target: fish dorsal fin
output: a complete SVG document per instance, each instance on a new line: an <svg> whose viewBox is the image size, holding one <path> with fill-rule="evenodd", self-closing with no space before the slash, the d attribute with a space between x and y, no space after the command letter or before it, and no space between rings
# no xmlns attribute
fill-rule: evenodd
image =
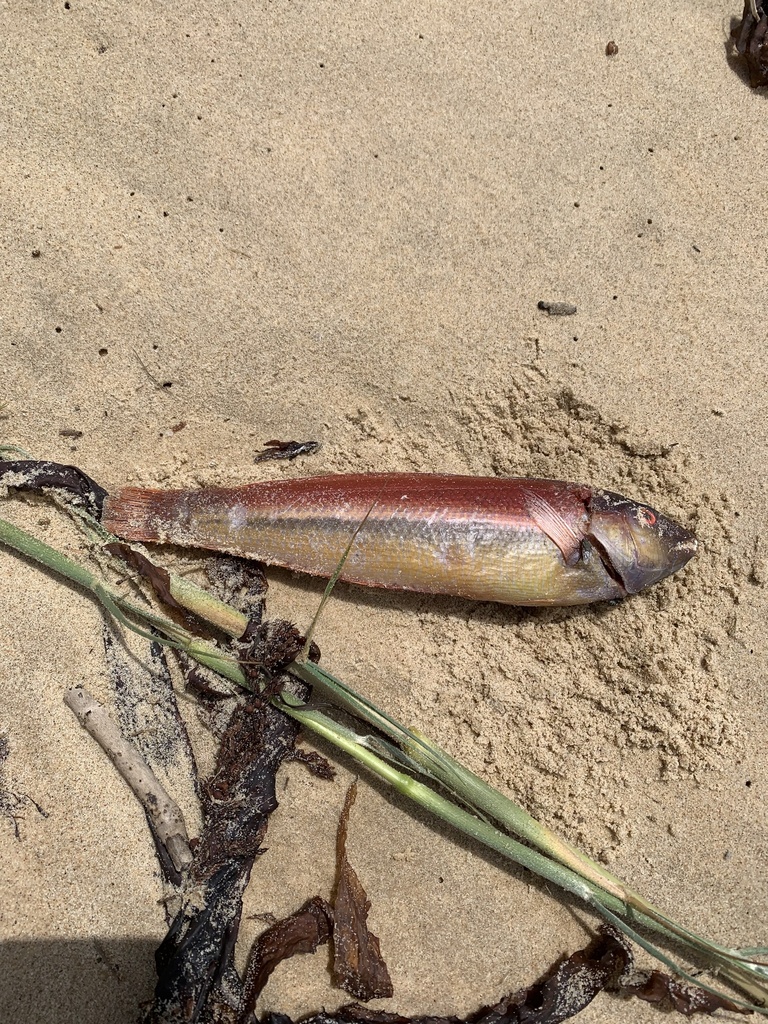
<svg viewBox="0 0 768 1024"><path fill-rule="evenodd" d="M581 555L582 533L573 527L554 506L546 498L525 487L524 492L527 511L537 526L560 550L566 565L571 566L578 562Z"/></svg>

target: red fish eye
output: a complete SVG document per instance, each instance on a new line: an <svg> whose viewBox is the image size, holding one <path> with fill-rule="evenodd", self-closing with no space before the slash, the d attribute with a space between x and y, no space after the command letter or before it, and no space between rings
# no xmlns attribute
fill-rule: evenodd
<svg viewBox="0 0 768 1024"><path fill-rule="evenodd" d="M645 526L653 526L656 522L656 516L652 510L641 506L638 510L638 517Z"/></svg>

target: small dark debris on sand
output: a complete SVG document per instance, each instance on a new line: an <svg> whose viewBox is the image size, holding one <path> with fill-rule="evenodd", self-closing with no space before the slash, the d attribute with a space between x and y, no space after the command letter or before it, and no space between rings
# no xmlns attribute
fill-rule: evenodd
<svg viewBox="0 0 768 1024"><path fill-rule="evenodd" d="M270 460L291 460L303 455L312 455L319 451L321 447L320 442L311 440L305 441L282 441L274 439L264 442L265 449L255 455L254 462L258 463Z"/></svg>
<svg viewBox="0 0 768 1024"><path fill-rule="evenodd" d="M732 29L731 36L736 53L745 60L749 73L750 85L754 88L768 86L768 0L755 3L750 0L745 0L742 20Z"/></svg>
<svg viewBox="0 0 768 1024"><path fill-rule="evenodd" d="M550 316L569 316L577 313L577 307L571 303L563 302L549 302L542 300L537 303L538 309L545 312Z"/></svg>
<svg viewBox="0 0 768 1024"><path fill-rule="evenodd" d="M44 819L50 815L32 798L26 794L12 790L9 786L6 777L6 762L10 754L10 743L7 736L0 734L0 816L7 819L11 822L16 840L21 840L20 822L24 817L24 809L31 805Z"/></svg>

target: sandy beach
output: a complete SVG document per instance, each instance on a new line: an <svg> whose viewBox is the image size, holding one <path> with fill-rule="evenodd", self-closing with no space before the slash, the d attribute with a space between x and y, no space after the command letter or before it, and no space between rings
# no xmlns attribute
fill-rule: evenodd
<svg viewBox="0 0 768 1024"><path fill-rule="evenodd" d="M548 477L596 484L650 503L696 532L700 552L684 571L631 600L581 609L526 609L339 585L316 631L324 666L418 729L695 930L734 947L768 943L766 870L768 661L766 237L767 90L753 90L727 51L734 4L552 5L526 0L483 4L246 2L175 5L63 2L8 4L1 52L0 125L3 308L0 335L0 443L81 468L110 491L128 483L188 487L334 472L412 471ZM142 811L110 763L63 704L64 689L80 684L110 702L100 611L87 596L0 547L0 732L10 749L0 777L0 1004L9 1021L130 1024L153 993L154 951L165 932L159 869ZM597 919L544 884L417 814L362 774L349 832L349 856L365 887L396 994L372 1005L410 1014L466 1014L534 981L558 956L582 946ZM245 897L238 961L265 924L257 915L284 915L333 886L336 825L353 767L338 758L337 781L321 782L293 763L278 778L279 805ZM330 984L326 951L281 965L260 998L257 1010L303 1015L350 1001ZM0 514L78 559L85 539L48 502L11 495ZM269 571L268 614L308 627L325 583L278 569ZM623 1024L659 1019L654 1007L601 994L578 1019ZM253 462L271 438L321 441L320 453L294 462ZM182 705L203 768L212 752L190 700ZM538 302L572 302L575 315L547 315ZM195 825L191 788L180 780L177 797Z"/></svg>

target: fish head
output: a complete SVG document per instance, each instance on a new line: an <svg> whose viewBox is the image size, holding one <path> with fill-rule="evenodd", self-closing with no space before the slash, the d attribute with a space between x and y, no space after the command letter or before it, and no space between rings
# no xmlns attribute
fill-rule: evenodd
<svg viewBox="0 0 768 1024"><path fill-rule="evenodd" d="M599 555L607 572L629 594L634 594L681 569L695 553L697 546L696 538L691 532L649 506L607 491L594 490L588 504L590 519L587 536Z"/></svg>

